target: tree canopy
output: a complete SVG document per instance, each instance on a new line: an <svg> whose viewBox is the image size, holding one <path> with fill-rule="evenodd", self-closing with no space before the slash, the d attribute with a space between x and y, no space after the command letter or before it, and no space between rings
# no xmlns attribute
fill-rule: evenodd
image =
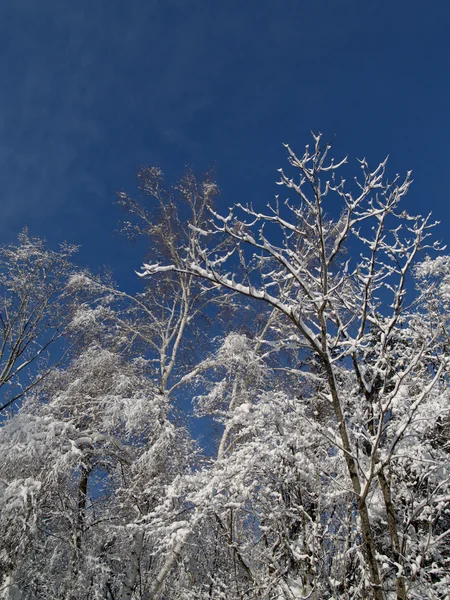
<svg viewBox="0 0 450 600"><path fill-rule="evenodd" d="M373 168L360 159L356 178L348 177L347 159L333 160L330 146L317 134L301 156L286 146L290 171L280 170L280 195L266 205L237 203L222 215L216 186L210 174L199 180L190 170L173 188L165 189L161 170L147 167L139 172L140 199L119 193L119 203L127 214L123 232L147 239L148 251L140 273L144 288L137 295L118 288L112 280L75 268L70 259L74 249L65 246L56 254L23 232L18 244L0 249L3 338L0 385L15 384L2 406L12 408L0 427L0 597L20 599L213 600L391 600L447 599L450 586L449 345L450 258L432 237L432 217L408 214L405 200L412 177L389 179L387 160ZM56 351L45 354L54 341Z"/></svg>

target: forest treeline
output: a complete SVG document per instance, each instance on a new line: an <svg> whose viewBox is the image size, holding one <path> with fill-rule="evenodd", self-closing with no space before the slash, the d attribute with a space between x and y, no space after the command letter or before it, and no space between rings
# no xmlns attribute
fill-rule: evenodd
<svg viewBox="0 0 450 600"><path fill-rule="evenodd" d="M24 229L15 244L0 246L0 598L15 600L449 600L450 581L450 481L449 346L450 258L434 239L432 218L408 214L406 195L411 184L410 176L389 178L387 160L371 169L365 160L358 161L356 177L345 159L337 162L319 134L300 156L286 145L289 167L279 172L280 196L234 205L223 215L218 188L210 175L199 179L189 170L178 183L168 188L158 167L142 168L137 196L120 193L117 199L124 211L123 234L145 240L149 251L140 259L142 290L137 294L119 288L111 277L76 267L76 247L65 244L55 251Z"/></svg>

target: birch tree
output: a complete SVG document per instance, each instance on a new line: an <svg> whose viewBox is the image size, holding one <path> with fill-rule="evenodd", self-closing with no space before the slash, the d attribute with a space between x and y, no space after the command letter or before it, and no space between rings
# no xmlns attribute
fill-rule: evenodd
<svg viewBox="0 0 450 600"><path fill-rule="evenodd" d="M147 375L153 381L166 403L166 412L161 414L160 439L154 439L135 466L133 478L133 492L138 510L134 525L130 522L133 550L131 554L127 578L121 596L124 600L132 597L139 576L143 593L162 582L170 568L162 556L156 557L149 554L148 546L158 543L158 535L147 522L146 512L151 513L166 497L166 487L171 485L171 476L161 480L160 475L178 454L180 471L184 468L195 454L194 447L181 433L182 429L174 426L171 416L175 400L198 373L206 368L206 363L200 359L209 343L199 323L208 323L205 308L211 301L199 286L194 276L170 273L136 295L129 294L106 282L87 274L72 283L76 286L88 290L92 297L97 297L90 314L99 314L110 323L117 335L116 339L122 351L132 356L138 356ZM165 190L161 171L156 168L144 168L139 174L140 189L143 195L137 200L124 193L119 194L119 203L129 219L123 225L123 233L128 236L142 238L149 246L149 254L181 262L179 250L190 238L189 224L197 228L201 226L218 190L208 176L199 182L190 170L173 189ZM145 575L139 572L138 562L147 565ZM215 307L220 306L220 299L214 298ZM172 479L179 473L172 469ZM171 565L176 561L176 555L172 555Z"/></svg>

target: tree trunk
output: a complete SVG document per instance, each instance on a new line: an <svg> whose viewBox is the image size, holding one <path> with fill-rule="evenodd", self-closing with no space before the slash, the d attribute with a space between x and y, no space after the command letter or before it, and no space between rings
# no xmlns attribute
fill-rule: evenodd
<svg viewBox="0 0 450 600"><path fill-rule="evenodd" d="M121 600L131 600L133 591L136 586L136 582L139 571L139 562L144 540L144 531L139 531L134 533L133 538L133 544L130 562L128 567L127 576L122 591Z"/></svg>
<svg viewBox="0 0 450 600"><path fill-rule="evenodd" d="M84 465L80 465L80 479L78 489L77 510L75 523L74 540L73 539L74 547L72 557L72 581L75 582L77 580L79 571L79 564L81 553L82 541L84 529L86 513L86 508L87 492L89 473L88 469ZM69 591L68 600L72 600L74 597Z"/></svg>
<svg viewBox="0 0 450 600"><path fill-rule="evenodd" d="M86 508L87 492L89 472L86 467L82 465L80 468L81 472L80 483L79 482L78 492L77 513L75 531L75 546L77 551L81 550L82 540L82 536L84 528L86 513Z"/></svg>
<svg viewBox="0 0 450 600"><path fill-rule="evenodd" d="M392 501L390 485L386 477L382 471L378 476L379 483L382 491L385 505L391 541L391 546L394 560L397 565L401 565L401 561L400 546L394 507ZM402 575L398 575L396 579L397 600L407 600L407 595L404 577Z"/></svg>
<svg viewBox="0 0 450 600"><path fill-rule="evenodd" d="M328 360L324 357L323 362L326 370L329 387L332 398L333 409L338 423L338 427L347 466L353 489L358 501L358 509L361 521L361 530L363 541L364 552L369 570L372 590L374 600L384 600L384 596L382 588L377 559L375 546L366 499L361 494L362 490L355 460L353 456L342 407L332 366Z"/></svg>

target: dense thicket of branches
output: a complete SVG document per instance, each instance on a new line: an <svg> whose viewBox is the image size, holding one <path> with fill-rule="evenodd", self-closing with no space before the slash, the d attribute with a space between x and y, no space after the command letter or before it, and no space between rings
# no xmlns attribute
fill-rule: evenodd
<svg viewBox="0 0 450 600"><path fill-rule="evenodd" d="M409 600L450 598L449 342L450 260L431 239L431 219L407 214L403 203L411 178L388 180L386 160L371 171L365 160L359 161L360 177L345 182L346 160L335 162L319 135L300 157L287 147L291 173L280 172L281 196L265 206L236 204L225 216L213 205L219 190L208 175L200 182L190 171L173 189L165 190L159 169L143 169L139 175L141 199L119 194L119 202L126 212L125 234L146 237L149 251L142 271L143 291L135 296L117 288L113 282L70 266L71 247L54 254L23 233L18 245L1 248L4 299L0 312L3 330L2 384L16 383L3 403L12 407L0 430L0 597L20 599L213 600ZM67 341L46 356L48 346L60 338ZM26 381L20 372L30 366Z"/></svg>
<svg viewBox="0 0 450 600"><path fill-rule="evenodd" d="M74 295L67 293L66 285L73 268L70 260L77 248L66 244L61 246L58 252L49 251L42 240L30 237L25 228L19 236L17 245L5 245L0 247L0 413L11 407L27 392L40 382L51 370L53 366L64 358L64 352L59 354L57 361L50 359L50 351L67 331L67 326L71 319L75 303Z"/></svg>

